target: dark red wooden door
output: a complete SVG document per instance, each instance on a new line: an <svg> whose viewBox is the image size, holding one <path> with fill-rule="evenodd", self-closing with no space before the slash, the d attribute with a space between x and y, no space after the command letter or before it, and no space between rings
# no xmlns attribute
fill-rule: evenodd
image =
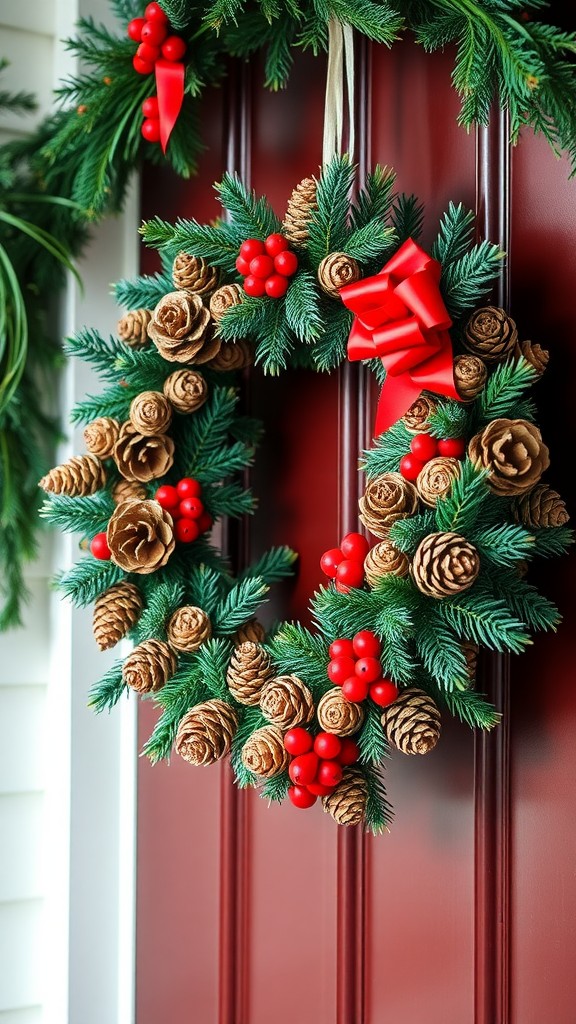
<svg viewBox="0 0 576 1024"><path fill-rule="evenodd" d="M255 795L234 789L227 766L193 770L178 759L169 767L140 762L139 788L137 956L137 1023L244 1024L421 1024L575 1024L576 974L573 969L574 923L576 916L576 831L573 812L576 775L574 656L575 610L569 599L570 559L541 569L539 583L566 616L558 636L538 638L530 654L513 662L510 685L506 661L486 661L485 683L503 707L506 719L498 732L475 743L465 726L447 723L439 747L425 760L394 756L386 780L397 813L391 834L375 839L338 827L318 809L298 814L290 806L269 808ZM393 50L358 48L360 162L393 164L402 190L416 193L427 203L426 244L450 198L476 208L492 238L510 244L509 277L501 281L524 332L552 350L552 365L539 389L543 426L556 467L550 479L574 507L571 461L576 331L573 298L576 257L575 191L566 160L556 161L544 143L528 134L512 158L511 177L500 119L478 137L456 128L457 103L450 85L451 55L429 57L406 41ZM361 373L348 367L332 377L293 372L267 381L254 373L250 402L267 427L253 482L261 504L249 541L252 554L271 543L289 543L301 553L299 579L276 593L269 617L306 618L308 598L319 583L318 556L345 529L356 528L357 452L370 438L371 413ZM285 93L273 95L259 89L260 75L237 70L225 90L214 94L204 112L208 148L199 177L187 186L156 173L144 180L144 215L214 217L218 211L210 186L226 167L238 169L258 192L266 192L281 214L294 183L317 170L321 157L324 62L301 58ZM149 735L154 713L141 705L141 740Z"/></svg>

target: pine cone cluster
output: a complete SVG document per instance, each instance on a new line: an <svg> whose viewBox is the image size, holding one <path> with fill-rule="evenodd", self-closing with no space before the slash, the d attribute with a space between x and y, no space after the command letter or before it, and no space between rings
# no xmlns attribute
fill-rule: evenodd
<svg viewBox="0 0 576 1024"><path fill-rule="evenodd" d="M243 292L241 288L238 284L233 283L224 285L216 290L211 297L209 303L209 310L213 320L218 324L221 319L227 311L243 302Z"/></svg>
<svg viewBox="0 0 576 1024"><path fill-rule="evenodd" d="M418 476L416 482L416 488L421 499L426 505L434 507L439 499L446 497L450 493L453 483L460 477L461 463L457 458L438 456L428 461Z"/></svg>
<svg viewBox="0 0 576 1024"><path fill-rule="evenodd" d="M522 494L537 484L550 462L548 448L543 442L539 429L527 420L499 418L492 421L479 433L472 438L469 444L469 457L473 463L490 472L487 481L490 488L498 495L510 496Z"/></svg>
<svg viewBox="0 0 576 1024"><path fill-rule="evenodd" d="M241 759L244 766L258 776L265 779L274 777L287 769L290 758L284 747L282 730L276 725L271 724L258 729L251 735L242 748Z"/></svg>
<svg viewBox="0 0 576 1024"><path fill-rule="evenodd" d="M477 549L463 537L453 532L438 532L427 535L416 550L412 564L412 573L414 581L419 590L427 596L439 599L462 592L472 586L478 575L480 568L480 561Z"/></svg>
<svg viewBox="0 0 576 1024"><path fill-rule="evenodd" d="M227 684L232 695L241 705L254 706L259 704L263 688L274 675L269 656L259 642L245 641L235 648L227 670Z"/></svg>
<svg viewBox="0 0 576 1024"><path fill-rule="evenodd" d="M360 519L373 535L380 538L385 538L394 523L415 513L418 507L418 494L414 485L398 473L388 473L377 476L368 483L363 496L359 501Z"/></svg>
<svg viewBox="0 0 576 1024"><path fill-rule="evenodd" d="M237 371L253 364L254 360L254 353L251 345L245 339L239 339L234 342L222 342L218 353L206 366L218 372L226 372Z"/></svg>
<svg viewBox="0 0 576 1024"><path fill-rule="evenodd" d="M464 334L464 344L467 349L487 362L495 362L503 360L513 354L518 344L518 334L515 322L503 308L489 306L478 309L474 312L467 323Z"/></svg>
<svg viewBox="0 0 576 1024"><path fill-rule="evenodd" d="M138 620L143 606L142 596L138 588L132 584L125 582L121 582L109 588L96 599L93 615L93 635L101 651L106 650L114 646L125 636Z"/></svg>
<svg viewBox="0 0 576 1024"><path fill-rule="evenodd" d="M107 533L107 540L113 562L126 571L144 574L152 573L166 564L175 547L172 517L154 500L128 500L118 504L109 521Z"/></svg>
<svg viewBox="0 0 576 1024"><path fill-rule="evenodd" d="M210 324L211 320L209 311L204 305L200 295L181 290L169 293L162 298L155 308L148 329L149 336L164 359L174 362L198 364L207 362L217 354L221 343L219 338L212 335Z"/></svg>
<svg viewBox="0 0 576 1024"><path fill-rule="evenodd" d="M283 234L295 249L304 246L309 236L309 227L314 212L317 208L317 183L314 178L309 177L302 180L294 189L288 202L283 224Z"/></svg>
<svg viewBox="0 0 576 1024"><path fill-rule="evenodd" d="M564 501L557 492L545 484L539 484L517 499L514 514L517 522L531 528L554 527L564 526L570 518Z"/></svg>
<svg viewBox="0 0 576 1024"><path fill-rule="evenodd" d="M149 345L148 326L152 317L152 311L144 308L128 312L118 323L117 328L118 336L130 347L136 349L144 348Z"/></svg>
<svg viewBox="0 0 576 1024"><path fill-rule="evenodd" d="M401 692L396 700L384 712L381 719L385 734L390 743L406 754L426 754L434 748L440 736L441 728L441 719L439 710L432 698L422 690L415 688L407 688Z"/></svg>
<svg viewBox="0 0 576 1024"><path fill-rule="evenodd" d="M324 694L318 702L317 711L317 719L322 730L342 737L350 736L358 731L364 720L364 711L361 705L347 700L342 693L340 687L333 687Z"/></svg>
<svg viewBox="0 0 576 1024"><path fill-rule="evenodd" d="M369 585L374 588L384 576L391 574L401 577L407 576L409 569L409 558L402 552L388 539L384 539L369 550L364 562L364 568L366 579Z"/></svg>
<svg viewBox="0 0 576 1024"><path fill-rule="evenodd" d="M120 424L117 420L109 417L100 417L88 424L84 430L83 434L86 447L91 454L95 455L100 459L105 459L111 456L119 434Z"/></svg>
<svg viewBox="0 0 576 1024"><path fill-rule="evenodd" d="M188 604L177 609L170 618L167 625L167 640L171 647L178 652L189 653L197 650L206 641L211 638L212 632L211 623L209 617L203 609Z"/></svg>
<svg viewBox="0 0 576 1024"><path fill-rule="evenodd" d="M208 386L204 377L196 371L185 369L180 369L169 375L164 381L163 392L165 397L177 412L188 414L196 411L202 407L208 398Z"/></svg>
<svg viewBox="0 0 576 1024"><path fill-rule="evenodd" d="M236 712L231 705L219 699L211 699L195 706L183 717L179 724L175 741L175 749L182 758L194 766L213 764L229 752L238 724Z"/></svg>
<svg viewBox="0 0 576 1024"><path fill-rule="evenodd" d="M125 660L122 669L123 678L126 684L139 693L146 693L155 692L162 688L174 673L177 666L177 658L165 642L153 639L138 644Z"/></svg>
<svg viewBox="0 0 576 1024"><path fill-rule="evenodd" d="M428 431L430 427L430 418L436 412L437 406L437 402L432 398L421 394L418 399L414 402L403 416L402 421L407 430L411 433L415 434Z"/></svg>
<svg viewBox="0 0 576 1024"><path fill-rule="evenodd" d="M144 483L164 476L173 465L175 446L173 440L165 434L145 435L138 431L131 422L127 421L121 426L118 438L113 453L115 462L122 476L126 479Z"/></svg>
<svg viewBox="0 0 576 1024"><path fill-rule="evenodd" d="M182 251L174 258L172 274L175 289L187 291L200 295L207 295L217 287L219 280L219 271L211 266L202 258L194 256Z"/></svg>
<svg viewBox="0 0 576 1024"><path fill-rule="evenodd" d="M144 391L134 398L130 407L129 418L134 430L145 436L151 436L164 434L170 425L172 418L172 409L168 400L162 393L153 391Z"/></svg>
<svg viewBox="0 0 576 1024"><path fill-rule="evenodd" d="M265 684L260 695L260 707L265 717L272 723L283 729L288 729L299 725L303 725L312 720L314 713L314 704L312 696L307 686L295 675L288 675L275 677Z"/></svg>
<svg viewBox="0 0 576 1024"><path fill-rule="evenodd" d="M340 252L333 252L326 256L321 262L318 269L318 279L321 289L327 294L336 299L339 295L339 290L346 285L354 283L360 279L361 273L359 265L355 259Z"/></svg>
<svg viewBox="0 0 576 1024"><path fill-rule="evenodd" d="M323 810L330 814L337 824L347 826L353 826L361 824L365 818L368 791L365 777L359 768L349 767L344 770L342 780L333 792L322 799Z"/></svg>
<svg viewBox="0 0 576 1024"><path fill-rule="evenodd" d="M487 379L487 369L485 364L478 356L470 355L459 355L454 358L454 381L457 393L463 402L471 402L480 394L484 387Z"/></svg>
<svg viewBox="0 0 576 1024"><path fill-rule="evenodd" d="M79 456L74 456L62 464L50 470L39 482L39 487L48 493L61 494L73 497L91 495L105 486L106 476L104 467L99 458L91 454Z"/></svg>

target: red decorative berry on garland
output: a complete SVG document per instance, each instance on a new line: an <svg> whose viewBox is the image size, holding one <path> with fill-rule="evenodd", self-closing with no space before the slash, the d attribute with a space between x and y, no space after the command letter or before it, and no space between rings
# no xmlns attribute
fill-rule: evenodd
<svg viewBox="0 0 576 1024"><path fill-rule="evenodd" d="M305 809L313 806L317 799L317 796L311 792L305 787L298 785L294 785L288 789L288 796L292 804L296 807L301 809Z"/></svg>
<svg viewBox="0 0 576 1024"><path fill-rule="evenodd" d="M368 540L361 533L349 533L344 536L341 541L340 548L345 559L356 561L363 563L367 555L370 548Z"/></svg>
<svg viewBox="0 0 576 1024"><path fill-rule="evenodd" d="M314 781L318 770L319 760L318 755L312 751L298 756L291 761L288 771L291 781L298 785L306 785Z"/></svg>
<svg viewBox="0 0 576 1024"><path fill-rule="evenodd" d="M334 659L329 662L327 668L327 674L329 679L336 685L341 685L355 672L355 661L349 657L342 656Z"/></svg>
<svg viewBox="0 0 576 1024"><path fill-rule="evenodd" d="M160 123L159 119L147 118L149 119L144 120L141 129L141 134L148 142L155 143L160 140Z"/></svg>
<svg viewBox="0 0 576 1024"><path fill-rule="evenodd" d="M416 480L419 474L423 468L425 463L409 452L400 459L399 469L402 476L406 479L410 481Z"/></svg>
<svg viewBox="0 0 576 1024"><path fill-rule="evenodd" d="M334 790L335 787L331 785L325 785L319 782L315 781L306 786L309 793L318 796L325 796L331 794Z"/></svg>
<svg viewBox="0 0 576 1024"><path fill-rule="evenodd" d="M199 520L204 511L204 506L200 498L196 497L188 497L180 501L179 509L182 515L187 518L194 520Z"/></svg>
<svg viewBox="0 0 576 1024"><path fill-rule="evenodd" d="M278 233L274 233L267 237L264 244L267 254L273 258L277 256L282 252L288 249L288 240L282 235Z"/></svg>
<svg viewBox="0 0 576 1024"><path fill-rule="evenodd" d="M349 559L345 559L337 565L336 574L336 581L343 587L349 588L362 586L364 579L364 568L362 563Z"/></svg>
<svg viewBox="0 0 576 1024"><path fill-rule="evenodd" d="M167 34L167 23L156 20L157 21L146 21L142 27L140 39L143 42L159 48L166 38Z"/></svg>
<svg viewBox="0 0 576 1024"><path fill-rule="evenodd" d="M389 680L383 679L373 683L370 687L369 694L372 700L381 707L385 707L393 703L398 698L398 688Z"/></svg>
<svg viewBox="0 0 576 1024"><path fill-rule="evenodd" d="M367 698L369 690L369 683L355 674L349 677L342 685L342 695L349 701L355 703L359 703L363 701Z"/></svg>
<svg viewBox="0 0 576 1024"><path fill-rule="evenodd" d="M354 672L357 676L362 679L368 684L373 683L380 679L382 670L380 662L377 658L371 657L364 657L355 662Z"/></svg>
<svg viewBox="0 0 576 1024"><path fill-rule="evenodd" d="M186 498L195 497L200 497L202 490L201 485L197 479L185 477L180 480L177 485L176 488L178 495L181 500Z"/></svg>
<svg viewBox="0 0 576 1024"><path fill-rule="evenodd" d="M342 551L338 548L333 548L324 552L320 560L320 566L325 575L332 579L336 577L337 566L342 562L344 557Z"/></svg>
<svg viewBox="0 0 576 1024"><path fill-rule="evenodd" d="M170 485L162 485L157 490L155 494L155 499L161 506L163 508L171 512L174 509L179 505L180 499L177 488Z"/></svg>
<svg viewBox="0 0 576 1024"><path fill-rule="evenodd" d="M252 297L262 297L265 293L265 281L252 275L248 275L244 280L243 287L246 294Z"/></svg>
<svg viewBox="0 0 576 1024"><path fill-rule="evenodd" d="M136 42L140 42L142 38L142 32L146 23L145 18L134 18L129 23L127 27L127 33L130 39Z"/></svg>
<svg viewBox="0 0 576 1024"><path fill-rule="evenodd" d="M342 744L340 738L330 733L324 732L320 732L314 740L314 751L322 760L331 760L336 758L340 755Z"/></svg>
<svg viewBox="0 0 576 1024"><path fill-rule="evenodd" d="M139 74L146 75L153 73L154 69L154 65L152 63L142 60L138 55L134 55L132 62L134 68Z"/></svg>
<svg viewBox="0 0 576 1024"><path fill-rule="evenodd" d="M248 239L240 246L239 257L248 263L257 256L265 253L265 246L263 242L257 239Z"/></svg>
<svg viewBox="0 0 576 1024"><path fill-rule="evenodd" d="M290 277L294 275L298 267L298 259L295 253L288 249L286 249L274 257L273 264L275 271L285 277Z"/></svg>
<svg viewBox="0 0 576 1024"><path fill-rule="evenodd" d="M466 442L464 438L454 438L452 439L443 439L438 442L438 448L439 454L445 457L461 458L465 455L466 449Z"/></svg>
<svg viewBox="0 0 576 1024"><path fill-rule="evenodd" d="M352 641L353 649L355 656L359 658L378 658L381 651L381 644L379 638L371 631L367 630L363 630L356 633Z"/></svg>
<svg viewBox="0 0 576 1024"><path fill-rule="evenodd" d="M335 659L341 657L345 657L355 660L355 654L352 640L344 638L339 638L332 642L329 647L329 654L331 659Z"/></svg>
<svg viewBox="0 0 576 1024"><path fill-rule="evenodd" d="M157 97L147 97L142 104L142 113L146 119L147 118L157 119L159 116L159 106Z"/></svg>
<svg viewBox="0 0 576 1024"><path fill-rule="evenodd" d="M288 279L278 274L272 274L265 280L265 291L268 296L272 298L281 298L288 290Z"/></svg>
<svg viewBox="0 0 576 1024"><path fill-rule="evenodd" d="M197 539L200 534L200 530L198 524L195 520L182 517L176 521L174 531L176 539L183 543L190 543Z"/></svg>
<svg viewBox="0 0 576 1024"><path fill-rule="evenodd" d="M301 727L294 727L286 732L283 742L286 750L295 757L299 755L307 753L312 750L314 742L312 735L305 729Z"/></svg>
<svg viewBox="0 0 576 1024"><path fill-rule="evenodd" d="M107 541L107 535L104 531L94 536L90 544L90 551L94 557L100 560L110 560L111 554Z"/></svg>
<svg viewBox="0 0 576 1024"><path fill-rule="evenodd" d="M438 452L438 443L436 439L429 434L421 433L414 436L411 441L410 445L410 449L413 455L418 459L424 463L430 460L436 456Z"/></svg>
<svg viewBox="0 0 576 1024"><path fill-rule="evenodd" d="M329 787L335 787L342 779L342 767L336 760L322 760L319 765L317 775L317 782L322 785Z"/></svg>
<svg viewBox="0 0 576 1024"><path fill-rule="evenodd" d="M160 56L160 49L148 43L143 42L138 47L135 55L144 62L155 64Z"/></svg>
<svg viewBox="0 0 576 1024"><path fill-rule="evenodd" d="M337 759L344 766L349 766L357 762L360 756L360 749L357 743L351 738L346 737L341 739L341 749Z"/></svg>
<svg viewBox="0 0 576 1024"><path fill-rule="evenodd" d="M161 53L165 60L172 62L176 62L182 60L186 52L186 43L181 37L174 35L168 37L163 43L161 47Z"/></svg>
<svg viewBox="0 0 576 1024"><path fill-rule="evenodd" d="M144 14L147 21L156 21L164 24L168 24L168 18L158 3L152 2L146 6Z"/></svg>
<svg viewBox="0 0 576 1024"><path fill-rule="evenodd" d="M201 535L209 530L210 530L213 525L213 520L211 516L205 511L204 511L197 521L196 521Z"/></svg>
<svg viewBox="0 0 576 1024"><path fill-rule="evenodd" d="M249 268L250 274L258 278L266 279L273 273L274 263L271 257L264 253L256 256L250 261Z"/></svg>

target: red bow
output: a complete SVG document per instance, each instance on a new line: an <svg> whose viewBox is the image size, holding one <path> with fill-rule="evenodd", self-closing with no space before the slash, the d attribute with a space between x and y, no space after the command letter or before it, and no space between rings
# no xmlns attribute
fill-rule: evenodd
<svg viewBox="0 0 576 1024"><path fill-rule="evenodd" d="M355 315L348 343L348 359L352 361L379 357L388 373L380 395L375 426L375 437L386 430L403 415L424 388L460 401L454 385L452 349L448 329L452 323L439 290L441 265L409 238L377 274L341 288L339 293L343 302Z"/></svg>
<svg viewBox="0 0 576 1024"><path fill-rule="evenodd" d="M184 97L185 68L183 63L160 59L155 62L155 75L159 110L160 128L160 139L163 152L166 152L168 141L181 109Z"/></svg>

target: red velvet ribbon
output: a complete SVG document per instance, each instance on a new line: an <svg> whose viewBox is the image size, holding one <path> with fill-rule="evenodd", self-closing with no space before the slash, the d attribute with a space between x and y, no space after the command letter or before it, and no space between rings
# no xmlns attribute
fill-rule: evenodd
<svg viewBox="0 0 576 1024"><path fill-rule="evenodd" d="M352 361L379 357L388 373L379 398L375 429L375 437L386 430L403 415L424 389L459 400L454 384L452 348L448 329L452 323L439 290L441 265L409 238L377 274L341 288L339 293L343 302L355 315L348 343L348 359Z"/></svg>
<svg viewBox="0 0 576 1024"><path fill-rule="evenodd" d="M165 153L169 139L181 109L184 97L184 87L185 71L184 64L180 62L174 62L161 59L155 62L155 72L160 124L160 140L163 152Z"/></svg>

